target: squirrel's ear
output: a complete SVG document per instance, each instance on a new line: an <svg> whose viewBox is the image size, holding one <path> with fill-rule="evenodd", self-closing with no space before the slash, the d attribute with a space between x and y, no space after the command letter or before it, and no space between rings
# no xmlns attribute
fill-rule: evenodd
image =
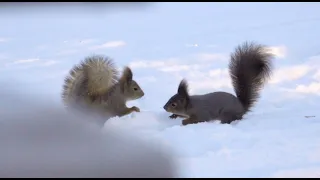
<svg viewBox="0 0 320 180"><path fill-rule="evenodd" d="M130 81L132 81L133 75L133 74L130 68L126 66L123 71L122 75L120 79L121 88L124 93L124 91Z"/></svg>
<svg viewBox="0 0 320 180"><path fill-rule="evenodd" d="M122 83L130 82L132 80L133 76L133 74L130 68L129 67L125 67L124 69L121 77L120 80Z"/></svg>
<svg viewBox="0 0 320 180"><path fill-rule="evenodd" d="M189 97L188 88L188 84L186 80L185 79L181 80L181 81L178 88L178 94L183 95L187 97Z"/></svg>
<svg viewBox="0 0 320 180"><path fill-rule="evenodd" d="M133 74L130 68L126 66L123 71L123 75L122 76L123 80L125 80L127 82L131 81L133 77Z"/></svg>

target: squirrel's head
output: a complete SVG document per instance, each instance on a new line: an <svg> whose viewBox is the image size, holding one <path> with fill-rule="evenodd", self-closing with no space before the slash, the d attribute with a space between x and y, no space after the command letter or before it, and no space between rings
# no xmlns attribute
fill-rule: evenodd
<svg viewBox="0 0 320 180"><path fill-rule="evenodd" d="M186 81L186 80L183 79L180 83L178 89L177 94L176 94L170 98L163 108L168 112L179 115L185 115L185 112L190 103L189 100L188 85Z"/></svg>
<svg viewBox="0 0 320 180"><path fill-rule="evenodd" d="M126 100L135 100L140 98L144 96L144 92L143 91L135 80L133 80L133 74L130 68L129 67L125 67L121 78L120 79L120 85L122 92L126 98Z"/></svg>

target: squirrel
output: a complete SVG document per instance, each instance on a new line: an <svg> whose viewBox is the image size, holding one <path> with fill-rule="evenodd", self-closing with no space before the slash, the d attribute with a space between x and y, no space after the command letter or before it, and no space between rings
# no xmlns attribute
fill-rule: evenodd
<svg viewBox="0 0 320 180"><path fill-rule="evenodd" d="M93 56L88 56L78 64L73 67L65 79L61 96L65 106L68 108L73 108L77 109L83 108L92 112L96 112L103 117L103 125L109 118L117 116L120 117L134 112L140 112L139 108L135 106L129 108L125 105L127 101L139 99L144 96L144 92L133 78L132 70L129 67L125 66L121 77L118 77L119 73L112 59L106 56L100 55L91 55Z"/></svg>
<svg viewBox="0 0 320 180"><path fill-rule="evenodd" d="M181 80L176 94L170 98L164 106L164 110L173 114L169 117L174 119L178 117L186 118L182 121L182 125L195 124L201 122L205 122L213 120L220 120L222 124L229 124L236 120L241 120L245 114L251 111L251 109L260 96L259 92L270 77L272 73L273 66L272 61L274 55L268 51L265 45L247 41L237 46L231 56L229 64L229 72L231 80L236 96L230 93L218 91L202 95L189 95L188 90L188 82L184 79Z"/></svg>

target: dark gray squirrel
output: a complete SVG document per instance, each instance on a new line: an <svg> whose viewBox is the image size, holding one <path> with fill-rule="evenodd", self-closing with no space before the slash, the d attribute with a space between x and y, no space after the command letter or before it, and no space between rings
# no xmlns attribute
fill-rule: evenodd
<svg viewBox="0 0 320 180"><path fill-rule="evenodd" d="M272 60L274 56L264 45L253 42L245 42L237 46L231 56L229 64L229 72L236 96L226 92L214 92L202 95L189 95L188 90L188 82L184 79L179 83L177 94L176 94L170 98L163 108L168 112L173 113L169 118L174 118L181 117L185 118L182 122L183 125L194 124L214 120L220 120L222 124L229 124L236 120L241 120L246 113L250 112L255 103L260 97L260 91L266 82L271 77L273 67Z"/></svg>

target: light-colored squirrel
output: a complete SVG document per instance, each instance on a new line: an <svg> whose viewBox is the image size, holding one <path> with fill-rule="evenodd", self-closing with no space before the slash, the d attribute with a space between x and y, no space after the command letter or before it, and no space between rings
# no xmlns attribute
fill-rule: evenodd
<svg viewBox="0 0 320 180"><path fill-rule="evenodd" d="M192 124L213 120L219 120L223 123L230 123L233 121L242 119L244 114L250 111L254 104L258 99L260 95L259 92L272 73L272 64L273 54L269 53L265 46L263 45L252 42L246 42L237 46L234 53L232 53L229 65L229 71L236 96L226 92L215 92L202 95L189 95L187 81L184 79L180 82L177 93L169 99L167 103L164 105L164 109L168 112L173 113L169 118L174 118L181 117L185 118L182 122L183 125Z"/></svg>
<svg viewBox="0 0 320 180"><path fill-rule="evenodd" d="M93 55L87 57L77 65L72 68L65 80L63 87L62 98L65 105L69 108L74 108L80 110L80 108L84 108L86 110L90 110L102 116L103 118L102 122L104 124L106 120L112 117L119 116L119 117L130 114L132 112L140 112L139 108L134 106L129 109L126 105L127 101L139 99L144 96L144 92L133 78L133 73L129 67L125 67L121 76L122 77L118 77L119 73L114 64L113 60L108 57L100 55Z"/></svg>

